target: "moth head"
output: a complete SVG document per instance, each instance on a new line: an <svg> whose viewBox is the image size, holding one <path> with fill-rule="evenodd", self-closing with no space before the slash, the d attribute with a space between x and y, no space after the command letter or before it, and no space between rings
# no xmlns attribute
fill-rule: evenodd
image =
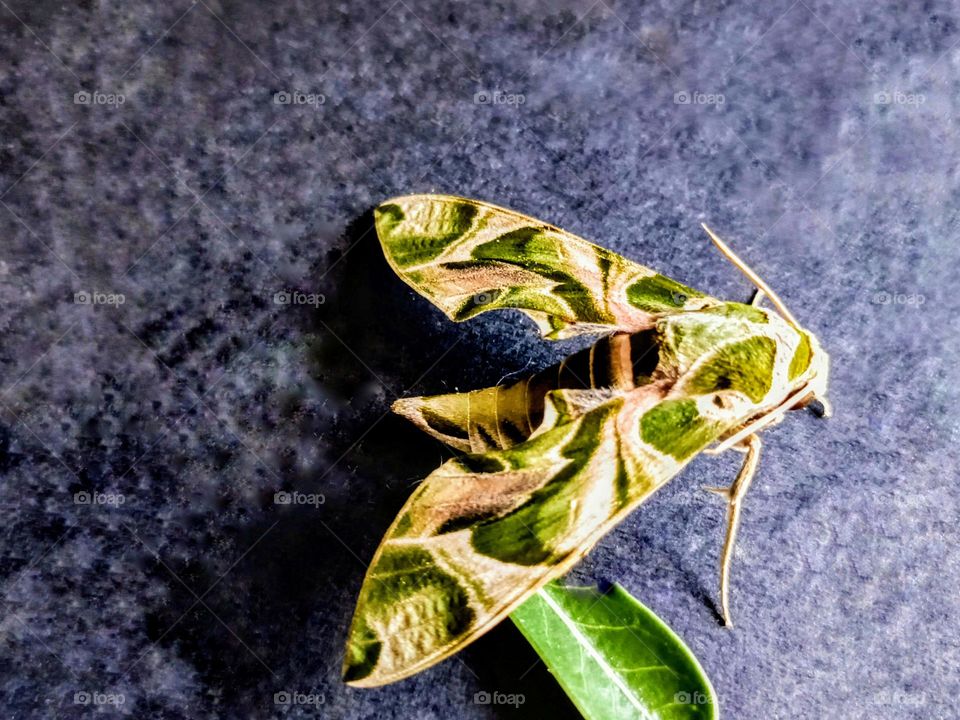
<svg viewBox="0 0 960 720"><path fill-rule="evenodd" d="M820 417L830 417L832 413L832 407L827 398L827 394L829 371L829 356L821 347L816 337L807 331L799 330L808 340L809 344L810 356L808 368L804 374L805 380L801 388L807 391L800 393L801 399L792 409L799 409L808 408Z"/></svg>
<svg viewBox="0 0 960 720"><path fill-rule="evenodd" d="M705 223L701 225L720 252L755 285L759 292L758 297L766 296L786 323L790 325L800 336L801 340L797 349L798 353L805 350L810 355L805 358L801 355L799 360L807 366L797 373L801 379L799 392L795 395L801 398L790 409L798 409L809 406L822 417L829 417L833 412L826 397L829 365L829 359L814 335L802 329L796 319L779 297L762 278L739 257Z"/></svg>

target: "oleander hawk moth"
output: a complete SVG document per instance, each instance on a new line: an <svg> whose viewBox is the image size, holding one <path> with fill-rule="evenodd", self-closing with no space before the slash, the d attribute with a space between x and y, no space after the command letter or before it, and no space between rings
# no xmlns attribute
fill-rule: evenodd
<svg viewBox="0 0 960 720"><path fill-rule="evenodd" d="M496 625L543 585L565 573L619 522L702 451L734 449L747 453L741 472L730 488L716 489L728 500L728 521L721 576L722 608L728 620L727 578L741 499L756 467L759 451L758 431L817 399L825 405L828 357L810 331L802 330L778 297L705 226L714 243L758 286L753 304L715 299L546 223L482 202L443 195L415 195L391 199L374 210L376 229L389 264L404 281L457 322L494 309L516 309L531 317L549 340L598 333L600 340L557 365L511 384L461 393L399 399L392 409L462 454L444 463L419 485L387 532L368 569L348 636L343 671L345 681L356 686L377 686L405 678L445 658ZM776 310L760 306L765 294Z"/></svg>

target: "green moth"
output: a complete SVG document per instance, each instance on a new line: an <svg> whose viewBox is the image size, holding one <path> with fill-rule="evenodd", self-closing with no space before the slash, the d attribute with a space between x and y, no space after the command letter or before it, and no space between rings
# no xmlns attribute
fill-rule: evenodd
<svg viewBox="0 0 960 720"><path fill-rule="evenodd" d="M348 638L343 671L346 683L372 687L402 679L444 659L497 624L546 583L566 572L621 520L701 452L741 451L745 456L741 471L729 488L712 488L728 500L728 521L721 566L721 606L729 625L728 576L742 500L758 463L760 430L783 419L785 412L820 400L826 413L828 357L810 331L802 329L774 292L705 226L713 242L758 288L751 305L715 299L546 223L483 202L443 195L416 195L390 199L375 210L375 225L387 260L401 278L457 322L491 309L517 309L533 319L547 339L600 333L602 339L558 365L511 384L467 392L397 400L393 409L433 436L465 454L445 462L419 485L387 532L366 573ZM775 309L760 306L765 295Z"/></svg>

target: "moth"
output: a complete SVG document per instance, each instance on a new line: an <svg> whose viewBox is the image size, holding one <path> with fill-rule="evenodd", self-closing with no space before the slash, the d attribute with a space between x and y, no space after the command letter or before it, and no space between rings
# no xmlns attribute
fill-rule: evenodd
<svg viewBox="0 0 960 720"><path fill-rule="evenodd" d="M418 486L386 533L366 573L347 640L342 676L351 686L372 687L400 680L448 657L496 625L547 582L565 573L620 521L676 474L698 453L743 452L743 465L729 488L711 488L727 501L727 525L721 560L720 589L722 614L729 625L729 570L743 499L757 468L761 446L758 432L782 420L786 412L813 404L825 415L829 358L811 332L802 328L777 295L704 224L713 243L758 289L750 304L716 299L546 223L484 202L443 195L412 195L389 200L375 209L375 225L388 263L404 281L457 322L497 308L519 310L531 318L548 340L600 334L595 344L548 369L509 384L468 392L399 399L392 409L462 454L444 463Z"/></svg>

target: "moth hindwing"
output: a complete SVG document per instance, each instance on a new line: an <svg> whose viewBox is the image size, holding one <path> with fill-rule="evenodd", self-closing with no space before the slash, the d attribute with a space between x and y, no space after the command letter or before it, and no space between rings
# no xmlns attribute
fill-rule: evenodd
<svg viewBox="0 0 960 720"><path fill-rule="evenodd" d="M769 309L712 298L545 223L485 203L447 196L421 195L392 199L375 210L376 228L388 261L400 277L456 321L493 309L518 309L532 318L548 339L603 332L606 336L558 365L511 384L469 392L398 400L393 408L442 441L468 454L446 461L415 490L388 531L367 570L348 637L344 666L344 680L356 686L375 686L402 679L445 658L490 629L546 583L568 571L605 534L712 442L731 439L826 388L826 358L813 336Z"/></svg>

